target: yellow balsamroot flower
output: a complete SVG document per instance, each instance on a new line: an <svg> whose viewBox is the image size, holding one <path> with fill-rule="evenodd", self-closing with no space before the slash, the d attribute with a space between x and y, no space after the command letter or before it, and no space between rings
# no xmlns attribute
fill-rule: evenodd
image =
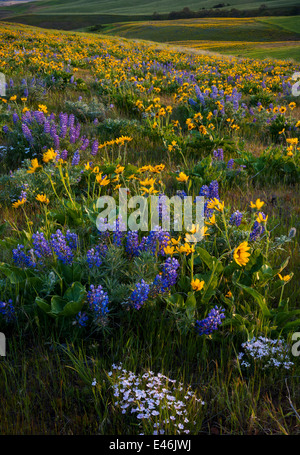
<svg viewBox="0 0 300 455"><path fill-rule="evenodd" d="M205 221L206 224L209 225L214 225L216 222L215 215L214 213L210 219L209 217L209 221Z"/></svg>
<svg viewBox="0 0 300 455"><path fill-rule="evenodd" d="M16 101L17 97L17 95L13 95L15 96L11 96L9 100L12 101Z"/></svg>
<svg viewBox="0 0 300 455"><path fill-rule="evenodd" d="M84 165L86 171L87 170L91 170L92 169L90 165L90 162L88 162Z"/></svg>
<svg viewBox="0 0 300 455"><path fill-rule="evenodd" d="M264 202L262 201L260 201L259 197L254 204L251 200L250 205L251 208L256 208L254 209L260 210L261 208L264 204Z"/></svg>
<svg viewBox="0 0 300 455"><path fill-rule="evenodd" d="M124 171L125 167L118 164L115 170L115 173L118 174L122 173Z"/></svg>
<svg viewBox="0 0 300 455"><path fill-rule="evenodd" d="M179 243L181 239L181 235L177 240L175 238L171 238L171 241L172 245L177 246Z"/></svg>
<svg viewBox="0 0 300 455"><path fill-rule="evenodd" d="M171 255L171 256L173 255L175 250L174 247L168 246L164 248L164 251L166 255Z"/></svg>
<svg viewBox="0 0 300 455"><path fill-rule="evenodd" d="M44 113L47 113L48 111L46 106L42 104L39 104L38 106L38 110Z"/></svg>
<svg viewBox="0 0 300 455"><path fill-rule="evenodd" d="M213 209L220 204L220 201L216 198L212 198L214 199L210 199L207 204L207 208L209 209Z"/></svg>
<svg viewBox="0 0 300 455"><path fill-rule="evenodd" d="M223 202L219 202L215 207L217 211L218 210L220 212L222 212L224 209L224 200Z"/></svg>
<svg viewBox="0 0 300 455"><path fill-rule="evenodd" d="M153 194L158 193L158 190L156 190L155 191L154 186L152 186L148 188L144 187L139 188L143 191L142 195L146 194L145 193L149 194Z"/></svg>
<svg viewBox="0 0 300 455"><path fill-rule="evenodd" d="M43 155L43 160L46 164L47 163L52 160L56 158L57 154L58 153L54 151L52 147L51 149L48 149Z"/></svg>
<svg viewBox="0 0 300 455"><path fill-rule="evenodd" d="M199 225L196 225L192 224L192 226L190 230L188 231L192 234L194 234L199 231Z"/></svg>
<svg viewBox="0 0 300 455"><path fill-rule="evenodd" d="M281 281L287 282L288 281L292 278L291 275L287 275L283 277L281 276L283 275L279 274L278 275Z"/></svg>
<svg viewBox="0 0 300 455"><path fill-rule="evenodd" d="M184 172L180 172L179 177L176 177L177 181L182 182L187 182L189 178Z"/></svg>
<svg viewBox="0 0 300 455"><path fill-rule="evenodd" d="M225 296L225 297L230 298L232 298L233 295L231 291L228 291L226 295Z"/></svg>
<svg viewBox="0 0 300 455"><path fill-rule="evenodd" d="M93 173L98 174L99 172L99 166L95 166L92 171Z"/></svg>
<svg viewBox="0 0 300 455"><path fill-rule="evenodd" d="M28 173L33 173L35 172L37 168L41 167L43 166L39 165L38 160L36 158L31 160L31 166L27 172Z"/></svg>
<svg viewBox="0 0 300 455"><path fill-rule="evenodd" d="M177 246L177 251L180 253L186 253L184 254L188 255L195 252L195 247L193 246L191 246L187 243L185 243L185 244L178 247Z"/></svg>
<svg viewBox="0 0 300 455"><path fill-rule="evenodd" d="M292 145L297 145L298 143L298 138L288 138L287 137L286 142Z"/></svg>
<svg viewBox="0 0 300 455"><path fill-rule="evenodd" d="M158 165L157 165L154 167L151 166L151 171L154 173L159 173L163 171L165 167L165 165L164 164L160 164Z"/></svg>
<svg viewBox="0 0 300 455"><path fill-rule="evenodd" d="M206 129L204 125L201 125L199 128L199 132L204 135L208 134Z"/></svg>
<svg viewBox="0 0 300 455"><path fill-rule="evenodd" d="M203 281L198 280L200 279L195 279L191 281L191 286L194 291L199 291L203 289L205 282Z"/></svg>
<svg viewBox="0 0 300 455"><path fill-rule="evenodd" d="M140 180L140 184L144 186L154 186L154 185L156 181L156 179L151 178L147 178L144 180Z"/></svg>
<svg viewBox="0 0 300 455"><path fill-rule="evenodd" d="M280 135L284 133L285 132L285 128L283 128L278 134Z"/></svg>
<svg viewBox="0 0 300 455"><path fill-rule="evenodd" d="M12 204L13 209L14 208L17 208L25 203L27 199L23 198L22 199L17 201Z"/></svg>
<svg viewBox="0 0 300 455"><path fill-rule="evenodd" d="M248 253L248 251L250 248L247 241L243 242L234 250L234 252L233 257L235 261L239 266L243 266L246 265L249 260L250 253Z"/></svg>
<svg viewBox="0 0 300 455"><path fill-rule="evenodd" d="M199 121L203 119L203 117L201 113L196 113L194 116L194 120L197 121Z"/></svg>
<svg viewBox="0 0 300 455"><path fill-rule="evenodd" d="M110 180L106 177L108 176L102 177L102 173L98 173L100 174L97 174L96 179L100 186L107 186L110 182Z"/></svg>
<svg viewBox="0 0 300 455"><path fill-rule="evenodd" d="M290 149L287 153L287 156L291 156L291 157L295 155L293 153Z"/></svg>
<svg viewBox="0 0 300 455"><path fill-rule="evenodd" d="M201 230L202 236L207 236L210 234L206 231L208 231L208 229L205 225L204 228L203 226Z"/></svg>
<svg viewBox="0 0 300 455"><path fill-rule="evenodd" d="M260 212L259 211L258 216L256 220L259 223L266 223L268 218L268 215L264 218L263 214Z"/></svg>
<svg viewBox="0 0 300 455"><path fill-rule="evenodd" d="M300 126L300 121L298 121L295 126L297 128L299 128Z"/></svg>
<svg viewBox="0 0 300 455"><path fill-rule="evenodd" d="M42 203L49 204L50 201L49 200L46 196L45 194L39 194L36 196L36 200Z"/></svg>
<svg viewBox="0 0 300 455"><path fill-rule="evenodd" d="M291 102L289 105L290 110L292 110L296 107L296 103L295 102Z"/></svg>
<svg viewBox="0 0 300 455"><path fill-rule="evenodd" d="M281 108L280 106L279 112L282 114L286 112L286 108L282 106Z"/></svg>

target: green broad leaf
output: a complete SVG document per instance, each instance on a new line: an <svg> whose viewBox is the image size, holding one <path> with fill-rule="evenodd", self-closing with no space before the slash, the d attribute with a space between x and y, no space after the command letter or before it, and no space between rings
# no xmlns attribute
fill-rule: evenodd
<svg viewBox="0 0 300 455"><path fill-rule="evenodd" d="M51 313L58 316L59 315L62 313L66 304L66 301L61 297L57 296L53 296L51 300Z"/></svg>
<svg viewBox="0 0 300 455"><path fill-rule="evenodd" d="M191 289L190 284L190 278L188 276L184 275L185 276L181 276L179 282L178 280L178 284L180 288L180 290L185 291L187 291Z"/></svg>
<svg viewBox="0 0 300 455"><path fill-rule="evenodd" d="M274 273L274 271L269 265L265 264L263 264L260 269L260 272L267 277L271 278L272 277L277 274L276 273L275 271Z"/></svg>
<svg viewBox="0 0 300 455"><path fill-rule="evenodd" d="M280 266L276 271L275 275L276 274L281 273L287 266L289 262L290 257L288 257Z"/></svg>
<svg viewBox="0 0 300 455"><path fill-rule="evenodd" d="M84 301L86 296L86 291L84 287L81 283L77 282L74 282L70 288L65 292L64 297L65 300L71 302L78 302L80 303Z"/></svg>
<svg viewBox="0 0 300 455"><path fill-rule="evenodd" d="M1 272L10 280L11 284L18 284L25 281L28 275L29 276L33 276L33 275L32 271L26 271L17 267L8 265L9 264L1 263L0 266L0 272Z"/></svg>
<svg viewBox="0 0 300 455"><path fill-rule="evenodd" d="M60 316L64 316L69 317L74 316L80 312L85 302L84 303L84 300L80 301L71 301L67 303L64 307L62 313L61 311Z"/></svg>
<svg viewBox="0 0 300 455"><path fill-rule="evenodd" d="M300 329L300 319L297 319L297 320L286 323L283 328L284 331L288 331L292 329L296 329L294 328Z"/></svg>
<svg viewBox="0 0 300 455"><path fill-rule="evenodd" d="M173 306L184 307L184 298L182 294L172 294L172 295L166 298L167 303L171 304Z"/></svg>
<svg viewBox="0 0 300 455"><path fill-rule="evenodd" d="M204 291L202 295L201 302L202 304L207 303L209 302L211 298L215 295L217 286L218 286L218 278L215 274L212 278L210 278L208 282L204 288Z"/></svg>
<svg viewBox="0 0 300 455"><path fill-rule="evenodd" d="M35 302L45 313L50 313L51 311L51 306L44 300L39 297L36 297Z"/></svg>
<svg viewBox="0 0 300 455"><path fill-rule="evenodd" d="M284 323L290 319L295 316L297 316L300 314L300 310L291 310L293 311L279 312L277 313L274 319L275 319L276 323L280 325ZM291 322L293 322L292 320Z"/></svg>
<svg viewBox="0 0 300 455"><path fill-rule="evenodd" d="M66 282L66 283L70 284L76 281L76 282L80 280L81 276L81 268L80 264L76 263L71 264L73 265L61 264L60 265L61 274Z"/></svg>
<svg viewBox="0 0 300 455"><path fill-rule="evenodd" d="M244 284L239 283L235 283L236 285L252 296L259 305L264 316L270 317L271 315L270 311L266 303L266 301L264 297L257 291L251 287L243 285Z"/></svg>
<svg viewBox="0 0 300 455"><path fill-rule="evenodd" d="M198 255L207 266L211 270L216 270L214 271L218 274L222 272L224 268L222 264L218 259L213 256L211 256L209 252L201 247L197 247L196 250L197 255Z"/></svg>
<svg viewBox="0 0 300 455"><path fill-rule="evenodd" d="M49 219L51 219L53 221L57 221L59 224L64 225L66 222L66 214L58 211L50 211L48 215Z"/></svg>
<svg viewBox="0 0 300 455"><path fill-rule="evenodd" d="M195 314L196 308L196 300L195 296L193 292L189 292L188 295L187 299L185 302L186 313L188 318L191 319L193 319Z"/></svg>
<svg viewBox="0 0 300 455"><path fill-rule="evenodd" d="M260 270L263 265L263 255L262 255L260 250L259 249L255 251L254 251L252 255L250 256L249 261L246 266L245 269L245 271L249 273L251 275L256 272Z"/></svg>

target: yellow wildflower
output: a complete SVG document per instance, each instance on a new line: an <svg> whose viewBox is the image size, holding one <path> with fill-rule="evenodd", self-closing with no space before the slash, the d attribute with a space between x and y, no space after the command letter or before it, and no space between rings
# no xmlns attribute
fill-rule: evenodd
<svg viewBox="0 0 300 455"><path fill-rule="evenodd" d="M246 265L249 260L250 253L248 253L248 251L250 248L247 241L243 242L234 250L234 252L233 256L235 261L238 265L242 266Z"/></svg>
<svg viewBox="0 0 300 455"><path fill-rule="evenodd" d="M191 286L194 291L199 291L203 289L205 282L202 280L201 282L199 279L195 279L191 281Z"/></svg>

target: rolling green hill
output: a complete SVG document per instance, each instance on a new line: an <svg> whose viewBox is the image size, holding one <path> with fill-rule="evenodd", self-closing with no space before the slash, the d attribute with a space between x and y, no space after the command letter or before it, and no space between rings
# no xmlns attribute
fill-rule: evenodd
<svg viewBox="0 0 300 455"><path fill-rule="evenodd" d="M185 7L189 7L192 11L197 11L203 8L211 8L220 3L216 0L184 0L151 0L85 0L42 0L20 5L8 8L14 13L39 14L65 14L69 15L76 14L102 14L125 15L150 15L155 12L162 13L168 13L181 10ZM268 8L295 6L299 6L299 0L238 0L228 0L226 3L228 9L234 8L239 9L252 9L260 7L263 2Z"/></svg>
<svg viewBox="0 0 300 455"><path fill-rule="evenodd" d="M151 21L131 22L108 25L100 32L109 35L116 35L131 39L142 39L166 43L198 49L216 51L221 53L261 58L272 57L280 59L294 59L300 62L300 15L295 17L269 18L215 18L166 21Z"/></svg>

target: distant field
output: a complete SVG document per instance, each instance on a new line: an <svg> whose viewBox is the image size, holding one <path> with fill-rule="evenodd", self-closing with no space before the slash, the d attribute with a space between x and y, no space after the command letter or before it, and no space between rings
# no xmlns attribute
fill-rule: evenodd
<svg viewBox="0 0 300 455"><path fill-rule="evenodd" d="M142 39L169 43L187 47L217 51L225 54L242 55L259 58L272 57L282 59L294 59L300 62L300 16L295 17L257 18L244 18L240 19L226 18L195 19L171 21L128 23L123 23L107 25L103 32L110 35L117 35L128 38Z"/></svg>
<svg viewBox="0 0 300 455"><path fill-rule="evenodd" d="M168 13L171 11L178 11L185 7L189 7L192 11L197 11L203 8L211 8L220 2L213 0L202 0L198 1L192 0L188 0L184 2L181 0L149 0L129 0L125 2L124 0L63 0L40 0L27 5L21 5L13 7L12 10L16 13L45 14L74 14L78 13L83 14L100 14L133 15L150 15L155 12L162 13ZM259 8L263 2L269 8L295 6L299 5L299 0L268 0L264 2L261 0L231 0L228 9L234 8L241 9L250 9Z"/></svg>
<svg viewBox="0 0 300 455"><path fill-rule="evenodd" d="M275 25L271 22L264 21L256 18L208 18L206 19L190 19L170 21L162 21L156 22L152 21L128 23L121 23L109 25L105 28L104 32L111 35L116 35L128 38L135 38L163 42L194 40L202 40L223 41L225 37L227 41L277 41L296 40L300 39L300 28L298 28L299 33L279 26L280 21ZM295 29L300 17L297 17L291 19L291 24L295 23Z"/></svg>

